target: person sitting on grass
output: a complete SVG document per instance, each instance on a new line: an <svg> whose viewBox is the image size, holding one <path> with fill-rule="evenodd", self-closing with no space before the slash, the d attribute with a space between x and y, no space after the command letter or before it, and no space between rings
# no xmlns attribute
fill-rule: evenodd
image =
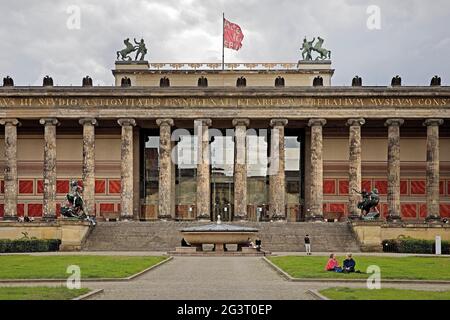
<svg viewBox="0 0 450 320"><path fill-rule="evenodd" d="M326 265L325 270L327 271L342 272L342 268L339 267L339 263L337 259L336 258L335 254L330 254L330 257Z"/></svg>
<svg viewBox="0 0 450 320"><path fill-rule="evenodd" d="M348 253L345 260L343 262L343 272L347 273L351 273L355 272L355 268L356 264L355 260L352 258L352 254L350 253Z"/></svg>

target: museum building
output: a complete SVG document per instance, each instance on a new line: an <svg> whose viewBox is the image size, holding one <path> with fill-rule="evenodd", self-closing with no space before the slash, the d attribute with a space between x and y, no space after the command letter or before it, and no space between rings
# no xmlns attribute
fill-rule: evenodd
<svg viewBox="0 0 450 320"><path fill-rule="evenodd" d="M439 78L424 79L424 86L403 86L399 77L386 78L386 86L363 86L361 78L349 79L349 86L332 86L332 62L325 60L294 63L152 63L145 61L116 62L113 72L116 86L93 86L89 77L80 80L80 86L55 86L51 77L44 78L42 86L15 86L12 78L6 77L0 91L0 123L5 127L0 138L5 151L0 154L0 162L5 175L1 177L0 218L15 221L19 215L51 220L60 217L59 211L73 179L81 181L86 212L97 217L143 220L216 220L219 214L224 221L268 221L343 220L360 216L361 191L377 189L380 196L379 213L388 220L437 221L450 217L450 87L441 86Z"/></svg>

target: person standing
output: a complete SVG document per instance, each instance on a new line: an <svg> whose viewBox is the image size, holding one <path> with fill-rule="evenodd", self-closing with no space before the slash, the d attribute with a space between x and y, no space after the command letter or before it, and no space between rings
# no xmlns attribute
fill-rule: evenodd
<svg viewBox="0 0 450 320"><path fill-rule="evenodd" d="M311 240L308 234L307 234L304 239L305 246L305 250L307 255L311 255Z"/></svg>

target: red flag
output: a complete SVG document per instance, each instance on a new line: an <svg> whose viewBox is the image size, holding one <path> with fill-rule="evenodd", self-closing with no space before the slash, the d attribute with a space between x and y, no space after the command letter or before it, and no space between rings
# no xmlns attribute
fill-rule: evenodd
<svg viewBox="0 0 450 320"><path fill-rule="evenodd" d="M224 18L224 46L231 49L238 50L242 47L242 41L244 37L244 36L241 29L239 25L230 22Z"/></svg>

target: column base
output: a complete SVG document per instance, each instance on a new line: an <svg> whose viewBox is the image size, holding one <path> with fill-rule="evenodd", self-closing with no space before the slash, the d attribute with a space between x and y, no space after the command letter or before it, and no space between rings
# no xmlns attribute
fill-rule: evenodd
<svg viewBox="0 0 450 320"><path fill-rule="evenodd" d="M234 216L233 219L233 221L238 222L244 222L248 221L248 217L246 216Z"/></svg>
<svg viewBox="0 0 450 320"><path fill-rule="evenodd" d="M392 223L397 223L402 221L402 219L400 215L389 215L386 217L386 221Z"/></svg>
<svg viewBox="0 0 450 320"><path fill-rule="evenodd" d="M158 219L162 221L166 221L173 220L172 216L168 215L163 215L165 216L158 216Z"/></svg>
<svg viewBox="0 0 450 320"><path fill-rule="evenodd" d="M361 220L361 216L358 214L350 214L348 217L348 219L354 221Z"/></svg>
<svg viewBox="0 0 450 320"><path fill-rule="evenodd" d="M324 222L324 217L321 215L312 215L307 217L304 219L308 222Z"/></svg>
<svg viewBox="0 0 450 320"><path fill-rule="evenodd" d="M5 216L1 219L4 221L12 221L10 222L18 221L18 217L16 216Z"/></svg>
<svg viewBox="0 0 450 320"><path fill-rule="evenodd" d="M123 221L133 221L134 219L135 218L131 215L129 216L120 216L120 220Z"/></svg>
<svg viewBox="0 0 450 320"><path fill-rule="evenodd" d="M200 215L202 216L197 216L197 220L201 222L211 222L211 217L208 215Z"/></svg>
<svg viewBox="0 0 450 320"><path fill-rule="evenodd" d="M57 220L57 219L56 215L44 215L42 218L43 221L48 222L53 222Z"/></svg>
<svg viewBox="0 0 450 320"><path fill-rule="evenodd" d="M441 217L436 215L429 215L431 216L427 216L425 220L428 223L440 223L441 221Z"/></svg>
<svg viewBox="0 0 450 320"><path fill-rule="evenodd" d="M287 221L285 216L277 215L273 215L275 216L272 216L271 220L275 222L285 222Z"/></svg>

